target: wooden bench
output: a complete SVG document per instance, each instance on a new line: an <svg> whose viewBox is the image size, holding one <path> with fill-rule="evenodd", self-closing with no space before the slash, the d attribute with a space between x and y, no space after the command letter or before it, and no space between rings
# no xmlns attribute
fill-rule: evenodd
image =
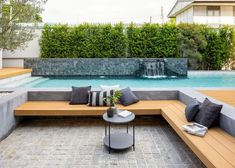
<svg viewBox="0 0 235 168"><path fill-rule="evenodd" d="M208 133L203 137L199 137L190 135L186 133L182 130L182 125L186 124L187 122L184 113L185 105L180 102L174 102L168 106L163 108L161 113L162 115L168 122L177 133L192 150L200 159L207 167L208 167L230 168L235 167L235 138L225 132L221 129L216 127L209 129Z"/></svg>
<svg viewBox="0 0 235 168"><path fill-rule="evenodd" d="M92 107L85 105L70 105L68 101L29 101L15 109L15 116L98 116L102 115L106 111L108 107ZM128 110L133 112L137 115L160 115L161 113L161 108L168 105L169 103L173 103L177 100L163 100L161 101L139 101L139 102L132 105L126 106L127 107L120 105L116 106L120 109L123 109Z"/></svg>
<svg viewBox="0 0 235 168"><path fill-rule="evenodd" d="M205 137L199 137L190 135L186 133L182 130L182 125L187 123L184 113L185 105L177 100L154 100L152 101L141 101L135 104L126 107L119 105L118 106L119 109L125 109L129 110L133 112L137 115L162 115L171 126L182 139L192 150L200 159L207 167L214 167L229 168L235 167L235 138L225 132L219 128L216 127L209 130ZM15 116L85 116L83 115L92 116L99 116L103 114L107 109L107 107L89 107L85 105L69 105L69 101L29 101L19 107L15 109Z"/></svg>

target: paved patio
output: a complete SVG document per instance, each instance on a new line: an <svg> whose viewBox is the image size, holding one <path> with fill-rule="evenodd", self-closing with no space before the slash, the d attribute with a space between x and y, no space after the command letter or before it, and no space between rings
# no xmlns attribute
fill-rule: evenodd
<svg viewBox="0 0 235 168"><path fill-rule="evenodd" d="M156 167L180 167L178 168L188 167L192 168L199 167L204 167L201 162L178 136L174 131L164 120L161 116L150 118L136 118L136 150L132 152L132 149L120 152L112 152L110 155L103 145L104 129L104 124L101 119L93 118L77 118L73 119L69 118L45 119L46 118L36 119L30 119L23 121L21 125L6 139L0 142L0 168L28 168L50 168L54 167L59 168L66 168L89 167L89 168L102 167L106 168L109 167L134 167L142 168L149 167L149 168ZM125 131L125 127L119 126L115 126L112 131Z"/></svg>

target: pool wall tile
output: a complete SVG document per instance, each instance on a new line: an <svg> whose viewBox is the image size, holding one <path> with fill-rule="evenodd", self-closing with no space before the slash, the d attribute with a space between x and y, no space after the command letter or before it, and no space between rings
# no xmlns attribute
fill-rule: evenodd
<svg viewBox="0 0 235 168"><path fill-rule="evenodd" d="M188 60L185 58L46 58L42 59L38 58L24 58L24 68L29 68L33 69L32 75L35 76L89 76L87 75L94 76L103 76L101 75L110 76L126 76L141 75L143 67L143 62L148 61L164 61L165 65L165 70L166 75L173 76L187 76L188 64Z"/></svg>

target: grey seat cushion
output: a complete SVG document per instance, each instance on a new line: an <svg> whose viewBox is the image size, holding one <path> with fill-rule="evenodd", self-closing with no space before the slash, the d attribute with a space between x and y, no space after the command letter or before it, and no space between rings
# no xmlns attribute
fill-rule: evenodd
<svg viewBox="0 0 235 168"><path fill-rule="evenodd" d="M91 86L86 86L88 87L72 87L71 99L70 103L71 105L82 104L88 104L89 91L91 90Z"/></svg>
<svg viewBox="0 0 235 168"><path fill-rule="evenodd" d="M195 100L186 106L185 111L185 115L188 122L189 122L193 121L199 111L199 108L200 104L195 98Z"/></svg>
<svg viewBox="0 0 235 168"><path fill-rule="evenodd" d="M212 102L211 102L207 97L201 105L199 111L196 116L195 119L196 122L209 128L215 124L215 123L219 118L221 110L223 106L224 105L219 105Z"/></svg>
<svg viewBox="0 0 235 168"><path fill-rule="evenodd" d="M121 92L120 103L125 106L127 106L138 102L139 100L136 96L131 90L129 87L128 88L122 89Z"/></svg>

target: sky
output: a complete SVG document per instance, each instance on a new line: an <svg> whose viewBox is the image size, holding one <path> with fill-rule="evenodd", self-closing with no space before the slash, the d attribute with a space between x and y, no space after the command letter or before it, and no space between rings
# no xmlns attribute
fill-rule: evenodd
<svg viewBox="0 0 235 168"><path fill-rule="evenodd" d="M84 22L95 23L116 23L120 22L127 23L133 22L138 23L150 22L150 15L152 18L152 23L162 23L161 16L161 7L163 7L164 21L168 20L167 19L167 15L177 0L65 0L67 1L61 0L48 0L45 6L44 5L44 10L42 14L43 21L47 23L58 23L79 24Z"/></svg>

